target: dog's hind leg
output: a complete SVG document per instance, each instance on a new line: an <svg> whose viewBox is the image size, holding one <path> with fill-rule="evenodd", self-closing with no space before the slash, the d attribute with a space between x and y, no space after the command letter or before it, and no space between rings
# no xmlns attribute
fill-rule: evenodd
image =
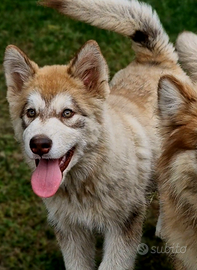
<svg viewBox="0 0 197 270"><path fill-rule="evenodd" d="M61 249L64 260L66 270L91 270L95 269L95 264L94 260L95 252L95 239L93 235L90 231L83 228L83 229L77 226L69 226L68 228L64 228L64 230L62 231L56 229L55 231L57 239Z"/></svg>
<svg viewBox="0 0 197 270"><path fill-rule="evenodd" d="M143 223L145 210L136 211L131 214L129 218L127 219L122 227L113 227L108 230L105 235L104 251L104 255L103 260L98 270L130 270L134 269L134 265L138 246L140 243L142 232Z"/></svg>

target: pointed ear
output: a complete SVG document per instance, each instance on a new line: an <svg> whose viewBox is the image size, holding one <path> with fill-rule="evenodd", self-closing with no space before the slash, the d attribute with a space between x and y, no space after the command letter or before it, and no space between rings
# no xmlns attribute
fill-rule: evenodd
<svg viewBox="0 0 197 270"><path fill-rule="evenodd" d="M104 58L97 43L94 41L90 40L83 46L73 60L72 60L68 69L68 72L72 77L80 79L83 83L87 90L88 90L96 94L102 98L107 97L105 96L109 93L108 76L108 67Z"/></svg>
<svg viewBox="0 0 197 270"><path fill-rule="evenodd" d="M23 87L24 83L28 81L35 73L38 68L38 66L33 62L29 60L29 59L20 49L13 45L9 45L6 49L5 53L4 62L4 66L6 81L7 87L20 92Z"/></svg>
<svg viewBox="0 0 197 270"><path fill-rule="evenodd" d="M183 83L172 76L165 76L160 79L159 83L158 92L158 106L160 115L163 120L173 120L182 109L185 108L188 103L194 99L193 96L191 89Z"/></svg>

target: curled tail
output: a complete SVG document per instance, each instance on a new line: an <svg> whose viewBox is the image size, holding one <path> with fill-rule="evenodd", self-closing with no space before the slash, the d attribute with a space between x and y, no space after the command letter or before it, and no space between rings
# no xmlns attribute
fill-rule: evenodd
<svg viewBox="0 0 197 270"><path fill-rule="evenodd" d="M197 82L197 35L191 32L182 32L184 33L180 34L178 38L176 43L176 47L181 65L182 65L183 69L185 69L188 73L191 78L194 82Z"/></svg>
<svg viewBox="0 0 197 270"><path fill-rule="evenodd" d="M144 3L140 3L135 0L57 0L41 0L41 5L53 8L73 19L85 22L103 29L110 30L126 36L130 37L133 42L133 48L136 54L136 57L139 62L172 62L177 63L177 56L171 43L169 43L169 38L162 26L156 12L148 5Z"/></svg>

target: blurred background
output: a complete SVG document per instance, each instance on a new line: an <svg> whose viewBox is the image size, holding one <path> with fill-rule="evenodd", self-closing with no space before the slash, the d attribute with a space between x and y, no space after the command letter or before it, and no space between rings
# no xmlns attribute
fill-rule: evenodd
<svg viewBox="0 0 197 270"><path fill-rule="evenodd" d="M8 113L8 105L6 99L6 89L2 65L0 65L0 270L64 270L61 253L57 244L52 230L47 223L47 214L41 200L31 191L30 176L30 171L24 162L21 154L20 147L14 138L13 132ZM7 45L14 44L24 51L29 57L41 66L55 64L65 64L73 57L76 52L87 40L92 39L96 40L100 46L101 50L109 65L111 77L120 69L126 66L133 58L130 40L117 34L95 28L66 18L52 10L38 6L36 0L1 0L0 5L0 61L3 62L4 51ZM146 0L158 13L162 23L170 37L171 41L175 42L178 34L185 30L197 32L197 0ZM150 197L151 205L148 210L142 241L150 248L146 255L138 255L135 269L140 270L164 270L172 269L170 261L164 252L165 244L158 238L154 236L158 212L157 193ZM102 254L102 237L98 235L96 262L99 264ZM156 254L152 252L155 246L158 250Z"/></svg>

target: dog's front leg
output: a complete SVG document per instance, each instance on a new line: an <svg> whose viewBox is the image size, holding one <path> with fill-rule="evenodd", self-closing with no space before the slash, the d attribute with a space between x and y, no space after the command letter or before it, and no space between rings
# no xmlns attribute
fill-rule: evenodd
<svg viewBox="0 0 197 270"><path fill-rule="evenodd" d="M95 255L95 240L93 234L89 231L81 228L77 226L70 226L64 229L64 231L56 230L55 233L63 255L66 270L93 270L95 267L94 257Z"/></svg>
<svg viewBox="0 0 197 270"><path fill-rule="evenodd" d="M121 226L115 228L111 228L106 232L105 236L104 255L103 260L98 270L133 270L137 251L137 248L141 239L143 222L144 218L144 211L137 213L132 213L126 222Z"/></svg>

